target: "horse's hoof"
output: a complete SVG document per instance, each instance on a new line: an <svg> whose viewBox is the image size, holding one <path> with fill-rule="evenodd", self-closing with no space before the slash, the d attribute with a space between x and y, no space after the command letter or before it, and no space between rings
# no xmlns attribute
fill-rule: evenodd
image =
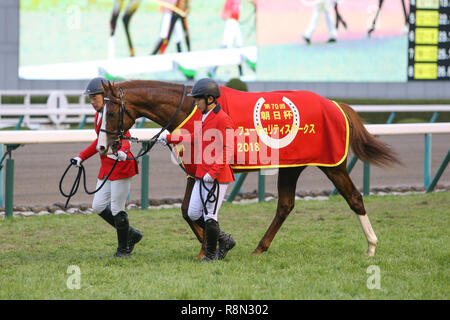
<svg viewBox="0 0 450 320"><path fill-rule="evenodd" d="M205 251L203 250L201 250L197 255L195 258L196 259L202 259L205 255Z"/></svg>
<svg viewBox="0 0 450 320"><path fill-rule="evenodd" d="M367 249L366 255L369 257L373 257L375 253L376 245L377 244L369 244L368 247L368 251Z"/></svg>
<svg viewBox="0 0 450 320"><path fill-rule="evenodd" d="M252 256L255 256L260 254L263 253L263 250L256 248L258 249L256 249L252 252Z"/></svg>

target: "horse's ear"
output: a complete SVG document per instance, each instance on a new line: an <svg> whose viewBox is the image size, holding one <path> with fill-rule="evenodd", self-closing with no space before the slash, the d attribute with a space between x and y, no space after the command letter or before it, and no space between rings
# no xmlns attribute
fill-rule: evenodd
<svg viewBox="0 0 450 320"><path fill-rule="evenodd" d="M109 88L107 84L103 81L101 81L102 86L106 97L107 95L108 91L109 93ZM109 84L109 81L108 82Z"/></svg>
<svg viewBox="0 0 450 320"><path fill-rule="evenodd" d="M114 85L114 83L111 83L109 80L108 82L109 89L111 93L111 94L113 97L117 97L118 95L117 89Z"/></svg>

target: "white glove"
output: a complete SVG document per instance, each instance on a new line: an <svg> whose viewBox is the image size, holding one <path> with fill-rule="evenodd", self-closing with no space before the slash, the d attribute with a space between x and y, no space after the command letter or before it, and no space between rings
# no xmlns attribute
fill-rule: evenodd
<svg viewBox="0 0 450 320"><path fill-rule="evenodd" d="M167 146L168 145L167 140L167 134L168 134L165 130L164 133L163 131L157 139L157 142L165 146Z"/></svg>
<svg viewBox="0 0 450 320"><path fill-rule="evenodd" d="M79 157L75 157L71 159L71 163L77 166L78 167L82 166L81 165L82 159Z"/></svg>
<svg viewBox="0 0 450 320"><path fill-rule="evenodd" d="M213 183L214 181L214 179L208 174L210 173L206 173L203 178L203 181L209 183Z"/></svg>
<svg viewBox="0 0 450 320"><path fill-rule="evenodd" d="M126 153L122 151L118 151L117 154L117 159L120 161L125 161L127 159L127 155Z"/></svg>

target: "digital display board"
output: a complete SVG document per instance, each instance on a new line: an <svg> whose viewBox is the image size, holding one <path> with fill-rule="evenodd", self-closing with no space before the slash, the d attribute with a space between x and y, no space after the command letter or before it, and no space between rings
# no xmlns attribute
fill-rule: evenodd
<svg viewBox="0 0 450 320"><path fill-rule="evenodd" d="M408 80L450 80L450 2L447 0L411 0L411 6L409 19L410 27L409 35L408 68Z"/></svg>

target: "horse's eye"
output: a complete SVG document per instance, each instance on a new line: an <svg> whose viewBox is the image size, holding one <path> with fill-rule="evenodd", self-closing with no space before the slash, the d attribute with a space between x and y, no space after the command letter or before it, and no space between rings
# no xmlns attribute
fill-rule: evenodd
<svg viewBox="0 0 450 320"><path fill-rule="evenodd" d="M114 115L115 113L110 111L108 112L107 113L107 117L114 117Z"/></svg>

